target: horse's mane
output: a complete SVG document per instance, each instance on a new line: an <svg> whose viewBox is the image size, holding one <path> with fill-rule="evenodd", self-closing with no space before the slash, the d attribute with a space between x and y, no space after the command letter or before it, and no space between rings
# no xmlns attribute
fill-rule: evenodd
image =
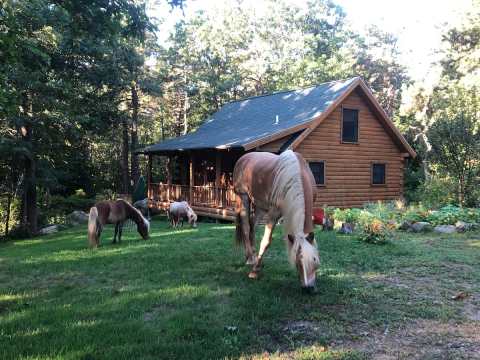
<svg viewBox="0 0 480 360"><path fill-rule="evenodd" d="M286 234L296 235L303 234L303 229L305 214L305 202L303 185L301 175L301 169L298 159L293 151L288 150L279 155L272 186L271 195L271 202L280 208L282 213Z"/></svg>
<svg viewBox="0 0 480 360"><path fill-rule="evenodd" d="M136 223L143 222L149 231L150 227L150 223L149 222L142 214L138 209L133 206L128 202L122 199L117 199L124 203L128 210L129 216Z"/></svg>
<svg viewBox="0 0 480 360"><path fill-rule="evenodd" d="M273 182L271 194L272 203L279 207L283 215L285 233L295 236L294 243L289 246L289 260L294 265L297 252L301 247L302 255L306 260L306 265L310 266L314 264L313 258L318 257L316 248L305 239L304 227L305 219L305 197L302 179L301 165L297 157L293 151L287 150L280 155L278 159Z"/></svg>

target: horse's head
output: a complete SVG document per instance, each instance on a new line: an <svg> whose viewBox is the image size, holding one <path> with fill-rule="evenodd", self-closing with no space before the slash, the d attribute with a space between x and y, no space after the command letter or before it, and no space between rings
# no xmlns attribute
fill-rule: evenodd
<svg viewBox="0 0 480 360"><path fill-rule="evenodd" d="M138 231L144 240L148 239L149 235L149 231L150 225L149 221L142 217L142 221L139 221L137 224L137 231Z"/></svg>
<svg viewBox="0 0 480 360"><path fill-rule="evenodd" d="M297 269L302 288L307 290L311 290L315 287L316 275L316 271L319 266L319 256L314 237L314 233L313 232L306 235L302 234L294 236L292 235L288 235L288 243L289 257L291 262Z"/></svg>
<svg viewBox="0 0 480 360"><path fill-rule="evenodd" d="M188 222L192 227L196 228L197 226L196 221L197 223L197 216L193 210L189 207L188 206L187 214Z"/></svg>

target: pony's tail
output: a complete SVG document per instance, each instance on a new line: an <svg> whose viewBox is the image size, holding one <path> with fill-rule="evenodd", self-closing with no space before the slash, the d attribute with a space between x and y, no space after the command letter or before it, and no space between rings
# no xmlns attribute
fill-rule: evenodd
<svg viewBox="0 0 480 360"><path fill-rule="evenodd" d="M240 197L237 193L236 198L235 220L236 227L235 238L235 243L239 246L243 244L247 241L245 234L242 228L242 218L241 213L245 204L244 203L241 195ZM248 222L249 220L249 215L247 220Z"/></svg>
<svg viewBox="0 0 480 360"><path fill-rule="evenodd" d="M90 209L89 215L88 226L88 238L89 246L92 247L98 247L99 243L99 239L98 235L99 231L98 210L95 206Z"/></svg>
<svg viewBox="0 0 480 360"><path fill-rule="evenodd" d="M236 231L235 240L236 245L238 246L242 245L245 241L245 238L242 229L240 213L238 211L235 216Z"/></svg>

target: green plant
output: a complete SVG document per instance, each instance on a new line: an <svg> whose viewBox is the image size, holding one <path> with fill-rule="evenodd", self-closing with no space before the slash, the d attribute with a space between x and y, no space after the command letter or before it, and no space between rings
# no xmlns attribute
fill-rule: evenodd
<svg viewBox="0 0 480 360"><path fill-rule="evenodd" d="M380 219L374 219L369 222L363 224L362 231L360 234L359 239L364 242L374 244L385 244L387 241L387 236L389 233L389 231L385 225Z"/></svg>
<svg viewBox="0 0 480 360"><path fill-rule="evenodd" d="M347 223L353 224L357 223L361 213L361 209L356 208L344 209L342 209L338 208L334 210L334 214L333 215L336 220Z"/></svg>

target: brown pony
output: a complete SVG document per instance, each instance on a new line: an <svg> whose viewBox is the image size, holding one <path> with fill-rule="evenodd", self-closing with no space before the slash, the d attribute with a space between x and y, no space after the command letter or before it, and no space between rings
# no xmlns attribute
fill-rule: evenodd
<svg viewBox="0 0 480 360"><path fill-rule="evenodd" d="M144 218L140 211L123 199L111 201L101 201L97 203L90 209L88 225L88 235L89 245L92 247L98 247L101 233L105 224L115 224L115 231L113 241L113 243L116 243L118 233L118 242L120 242L122 234L124 222L128 219L133 220L137 225L137 231L139 232L143 239L148 239L150 222Z"/></svg>
<svg viewBox="0 0 480 360"><path fill-rule="evenodd" d="M314 179L309 167L301 155L288 150L279 155L263 152L254 152L243 155L235 165L233 179L236 196L236 242L244 244L246 259L246 263L254 267L249 274L249 278L257 278L261 268L262 259L271 242L273 230L280 217L283 217L285 235L290 263L297 268L302 287L310 290L315 286L316 270L319 264L319 258L314 237L312 215L312 209L315 195L314 188ZM258 256L255 255L255 227L262 218L266 218L265 232L260 244Z"/></svg>

